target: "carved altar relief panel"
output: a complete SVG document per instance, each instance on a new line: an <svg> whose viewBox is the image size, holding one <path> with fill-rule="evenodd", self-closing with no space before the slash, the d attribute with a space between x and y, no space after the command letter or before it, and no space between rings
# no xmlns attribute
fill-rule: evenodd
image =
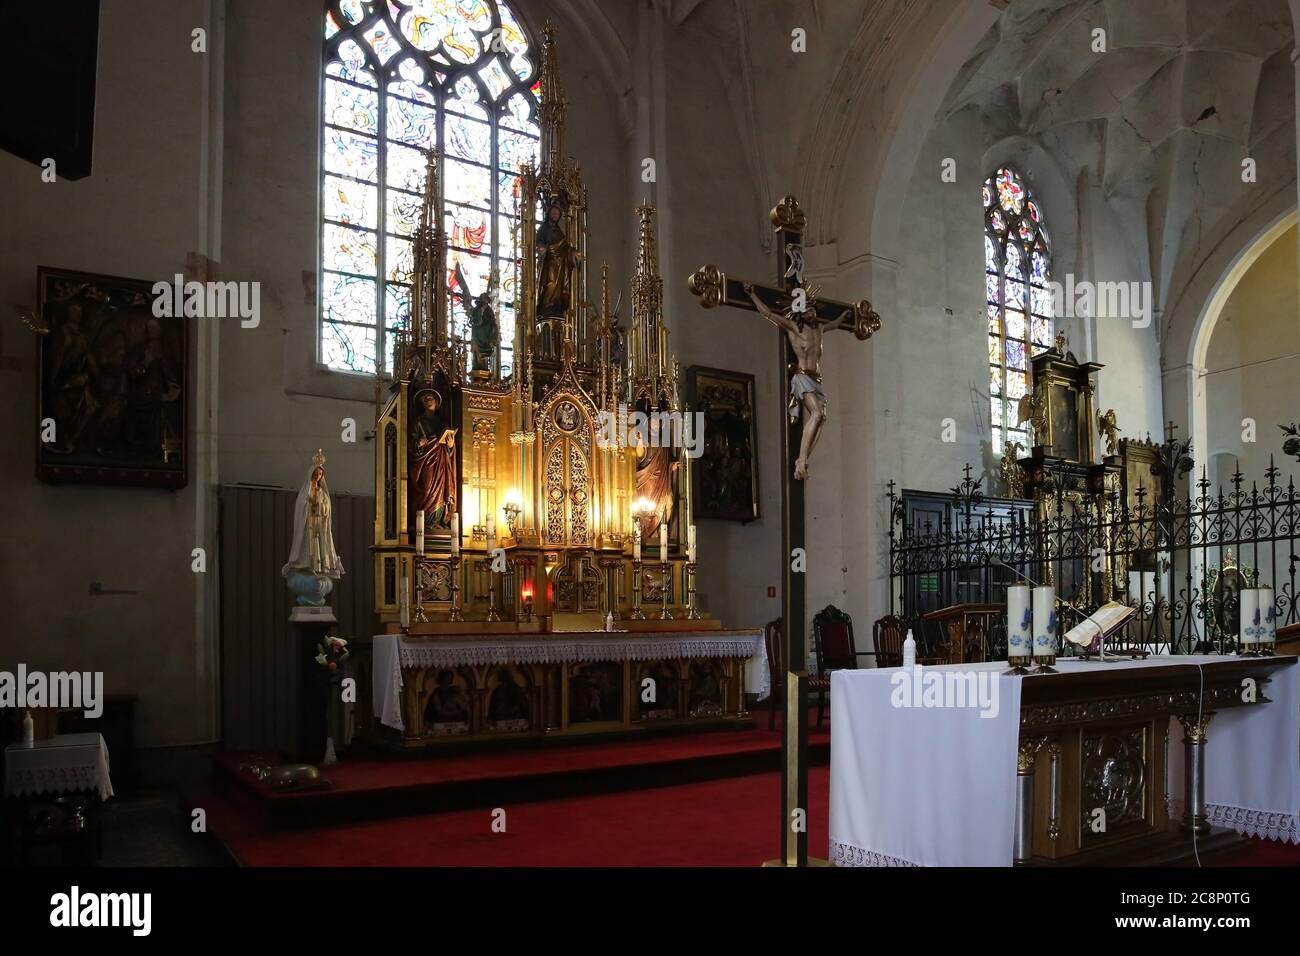
<svg viewBox="0 0 1300 956"><path fill-rule="evenodd" d="M591 541L592 470L591 466L592 422L587 410L577 401L567 396L563 396L544 411L542 423L546 528L543 541L548 545L589 545Z"/></svg>

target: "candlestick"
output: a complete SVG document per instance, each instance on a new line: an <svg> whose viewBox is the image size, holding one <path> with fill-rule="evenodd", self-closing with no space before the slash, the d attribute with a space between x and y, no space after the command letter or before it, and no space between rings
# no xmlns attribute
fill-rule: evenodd
<svg viewBox="0 0 1300 956"><path fill-rule="evenodd" d="M1010 585L1007 591L1008 607L1007 620L1008 650L1008 662L1011 666L1009 673L1023 674L1025 666L1031 663L1033 642L1033 619L1031 601L1031 589L1029 585Z"/></svg>
<svg viewBox="0 0 1300 956"><path fill-rule="evenodd" d="M409 581L405 577L400 581L399 596L399 618L400 624L403 629L408 629L410 624L409 607Z"/></svg>
<svg viewBox="0 0 1300 956"><path fill-rule="evenodd" d="M457 557L460 553L460 521L458 512L452 514L451 529L451 554Z"/></svg>
<svg viewBox="0 0 1300 956"><path fill-rule="evenodd" d="M662 573L661 584L661 612L658 619L665 620L671 620L672 616L668 610L668 598L671 581L670 577L672 565L665 561L659 564Z"/></svg>
<svg viewBox="0 0 1300 956"><path fill-rule="evenodd" d="M453 622L459 622L463 620L459 596L460 588L460 576L461 560L458 546L454 549L451 561L450 587L452 594L452 606L447 619ZM458 535L453 528L453 542L458 542Z"/></svg>
<svg viewBox="0 0 1300 956"><path fill-rule="evenodd" d="M687 619L703 619L696 606L696 574L697 566L692 558L685 567L687 582L687 599L688 608Z"/></svg>
<svg viewBox="0 0 1300 956"><path fill-rule="evenodd" d="M490 622L500 621L500 617L496 608L496 578L497 574L493 569L494 560L490 555L486 560L488 566L489 582L489 605L486 620ZM495 541L491 541L491 547L495 548Z"/></svg>
<svg viewBox="0 0 1300 956"><path fill-rule="evenodd" d="M668 546L668 531L666 523L665 516L661 515L661 520L659 526L659 553L661 560L666 558Z"/></svg>
<svg viewBox="0 0 1300 956"><path fill-rule="evenodd" d="M495 550L497 545L494 519L490 518L487 521L486 531L487 549L490 552Z"/></svg>
<svg viewBox="0 0 1300 956"><path fill-rule="evenodd" d="M419 556L423 556L425 552L425 531L424 510L419 510L416 514L416 524L415 535L416 551Z"/></svg>
<svg viewBox="0 0 1300 956"><path fill-rule="evenodd" d="M688 528L688 562L693 565L697 562L696 539L696 526L692 524Z"/></svg>
<svg viewBox="0 0 1300 956"><path fill-rule="evenodd" d="M1053 665L1055 661L1057 618L1055 588L1045 585L1034 588L1033 595L1033 656L1037 664L1036 673L1054 673Z"/></svg>
<svg viewBox="0 0 1300 956"><path fill-rule="evenodd" d="M645 620L645 614L640 610L642 585L641 586L642 563L638 555L633 561L633 609L630 616L631 619L640 620ZM638 542L638 553L639 551L639 540Z"/></svg>

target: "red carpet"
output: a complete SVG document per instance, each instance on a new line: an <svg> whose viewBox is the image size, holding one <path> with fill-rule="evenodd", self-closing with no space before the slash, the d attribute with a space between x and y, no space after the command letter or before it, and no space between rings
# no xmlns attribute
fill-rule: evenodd
<svg viewBox="0 0 1300 956"><path fill-rule="evenodd" d="M208 828L222 839L243 865L261 866L754 866L778 855L780 804L779 774L773 773L690 785L506 806L506 833L492 833L492 808L487 808L300 831L270 832L255 830L224 800L209 801ZM823 766L810 771L809 845L812 856L826 856L829 770Z"/></svg>

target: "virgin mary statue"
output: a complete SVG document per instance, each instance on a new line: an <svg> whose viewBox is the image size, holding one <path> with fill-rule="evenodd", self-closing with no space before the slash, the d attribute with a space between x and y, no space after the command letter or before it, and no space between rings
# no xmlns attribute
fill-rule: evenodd
<svg viewBox="0 0 1300 956"><path fill-rule="evenodd" d="M325 477L325 456L319 449L313 459L313 466L301 487L295 505L294 539L289 560L281 570L300 605L323 606L325 596L332 590L333 584L345 571L335 548L332 533L332 505Z"/></svg>

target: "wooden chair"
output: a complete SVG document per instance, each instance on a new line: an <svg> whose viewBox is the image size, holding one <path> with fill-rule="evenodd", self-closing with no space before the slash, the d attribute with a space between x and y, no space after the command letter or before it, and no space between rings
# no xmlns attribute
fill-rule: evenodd
<svg viewBox="0 0 1300 956"><path fill-rule="evenodd" d="M769 705L769 731L774 729L776 712L783 706L785 693L785 670L784 666L785 646L783 619L779 617L767 623L764 629L764 635L769 672L770 690L768 701Z"/></svg>
<svg viewBox="0 0 1300 956"><path fill-rule="evenodd" d="M895 615L887 615L877 620L873 626L873 652L864 652L875 656L877 668L902 666L902 651L906 626L903 619Z"/></svg>
<svg viewBox="0 0 1300 956"><path fill-rule="evenodd" d="M818 692L818 727L824 720L826 696L830 688L830 673L840 669L856 669L858 656L871 656L873 652L856 652L851 617L831 604L813 617L813 627L818 676L809 680L810 688Z"/></svg>

